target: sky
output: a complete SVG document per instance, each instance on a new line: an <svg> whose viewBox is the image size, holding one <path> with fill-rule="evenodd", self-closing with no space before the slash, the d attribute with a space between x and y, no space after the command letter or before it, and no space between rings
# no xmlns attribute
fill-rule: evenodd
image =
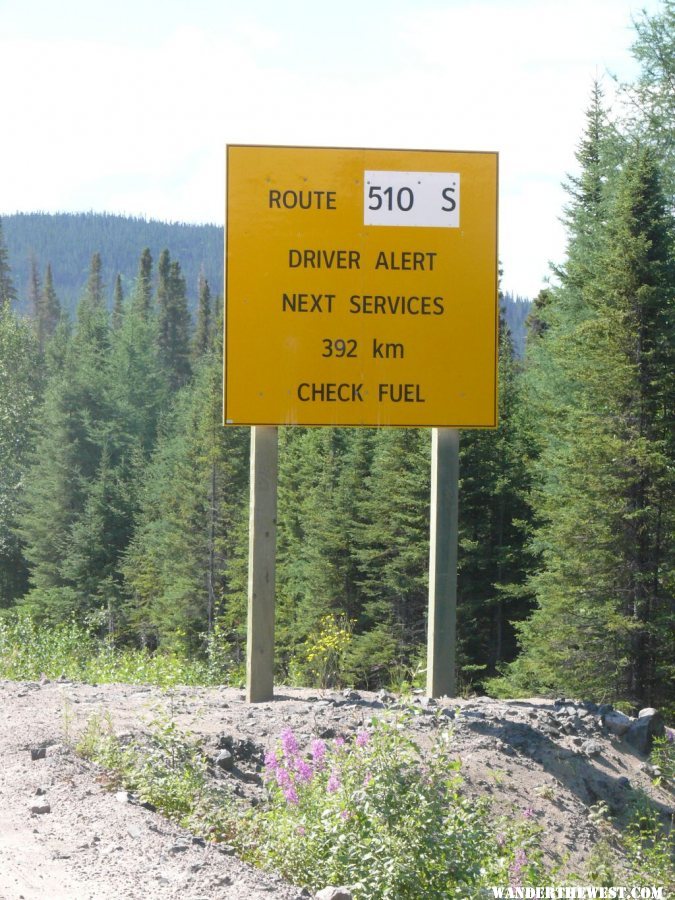
<svg viewBox="0 0 675 900"><path fill-rule="evenodd" d="M638 71L630 54L635 16L660 8L655 0L292 0L0 0L0 76L3 127L0 133L0 215L21 211L82 211L113 212L164 220L223 224L226 143L496 151L500 154L499 247L504 289L532 299L550 277L549 263L563 260L566 240L560 218L565 199L563 180L576 169L575 155L594 79L600 79L612 103L613 75L627 81Z"/></svg>

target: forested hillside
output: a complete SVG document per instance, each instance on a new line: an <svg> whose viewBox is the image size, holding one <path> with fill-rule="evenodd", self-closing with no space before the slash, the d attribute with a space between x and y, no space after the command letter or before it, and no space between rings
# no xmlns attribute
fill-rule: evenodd
<svg viewBox="0 0 675 900"><path fill-rule="evenodd" d="M568 254L530 312L524 358L515 353L509 328L501 328L499 429L463 432L461 443L459 601L460 684L500 694L568 694L635 707L672 704L675 667L673 615L675 496L675 340L674 159L675 2L668 0L662 13L638 20L634 52L643 69L637 83L623 87L631 116L609 117L600 84L593 85L575 171L567 180ZM45 247L27 282L14 272L3 231L0 235L0 605L9 619L21 612L51 626L74 619L114 645L144 647L181 658L218 660L219 678L236 678L241 670L245 629L248 502L248 429L221 427L220 295L205 265L192 314L181 246L152 247L151 233L134 247L134 269L107 275L104 260L114 256L102 235L79 279L77 311L69 318ZM412 429L285 428L280 441L277 637L279 678L306 684L349 683L370 687L414 681L423 665L428 561L429 431ZM513 301L521 318L528 304Z"/></svg>
<svg viewBox="0 0 675 900"><path fill-rule="evenodd" d="M162 249L168 249L173 257L179 259L186 282L189 303L192 308L196 306L199 274L207 278L214 293L223 294L223 228L218 226L163 222L94 212L52 214L33 212L3 216L3 226L9 263L19 292L20 311L29 312L26 302L36 273L41 279L48 264L51 269L54 288L64 309L74 313L92 256L96 251L101 254L104 297L108 305L112 304L115 279L120 275L123 288L127 291L133 286L139 253L146 246L156 260Z"/></svg>

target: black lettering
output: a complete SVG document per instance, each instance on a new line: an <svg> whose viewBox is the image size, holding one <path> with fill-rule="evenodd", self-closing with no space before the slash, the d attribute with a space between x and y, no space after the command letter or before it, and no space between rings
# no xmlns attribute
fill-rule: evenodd
<svg viewBox="0 0 675 900"><path fill-rule="evenodd" d="M269 208L301 209L308 210L313 208L335 210L337 206L335 191L315 190L296 190L290 189L283 191L272 189L268 195Z"/></svg>
<svg viewBox="0 0 675 900"><path fill-rule="evenodd" d="M362 390L364 384L344 383L305 383L298 384L297 393L298 399L302 402L363 402Z"/></svg>
<svg viewBox="0 0 675 900"><path fill-rule="evenodd" d="M456 199L450 195L455 191L455 185L447 187L442 190L442 195L444 200L449 204L441 207L442 210L450 212L455 210L456 206Z"/></svg>
<svg viewBox="0 0 675 900"><path fill-rule="evenodd" d="M396 403L425 403L426 401L421 394L421 389L419 384L411 383L401 383L397 384L378 384L378 400L381 402L386 401Z"/></svg>

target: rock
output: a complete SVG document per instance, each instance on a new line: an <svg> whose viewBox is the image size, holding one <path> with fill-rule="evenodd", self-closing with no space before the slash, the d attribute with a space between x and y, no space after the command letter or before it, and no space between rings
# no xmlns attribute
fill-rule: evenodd
<svg viewBox="0 0 675 900"><path fill-rule="evenodd" d="M315 896L316 900L352 900L352 892L345 887L335 887L329 886L317 892Z"/></svg>
<svg viewBox="0 0 675 900"><path fill-rule="evenodd" d="M232 771L234 764L234 756L228 749L222 749L215 758L215 765L219 768L225 771Z"/></svg>
<svg viewBox="0 0 675 900"><path fill-rule="evenodd" d="M351 689L346 689L342 692L342 696L346 699L350 701L359 701L362 699L360 694L356 691Z"/></svg>
<svg viewBox="0 0 675 900"><path fill-rule="evenodd" d="M123 790L116 792L115 797L118 803L130 803L130 796L128 792Z"/></svg>
<svg viewBox="0 0 675 900"><path fill-rule="evenodd" d="M31 759L33 761L44 759L46 758L47 752L46 747L37 747L30 749Z"/></svg>
<svg viewBox="0 0 675 900"><path fill-rule="evenodd" d="M599 742L591 739L584 742L581 747L581 752L585 754L590 757L600 755L602 751L602 744Z"/></svg>
<svg viewBox="0 0 675 900"><path fill-rule="evenodd" d="M636 720L632 721L630 726L624 735L623 740L641 754L646 755L651 751L653 738L658 737L663 737L665 734L665 726L662 718L659 712L655 712L651 714L646 714Z"/></svg>
<svg viewBox="0 0 675 900"><path fill-rule="evenodd" d="M638 715L638 719L643 718L649 716L653 716L658 714L658 710L654 708L644 708L639 711Z"/></svg>
<svg viewBox="0 0 675 900"><path fill-rule="evenodd" d="M630 717L619 711L613 710L604 715L602 720L605 727L612 733L618 736L623 736L629 729L633 721Z"/></svg>
<svg viewBox="0 0 675 900"><path fill-rule="evenodd" d="M44 802L31 805L30 810L31 814L47 814L51 812L51 806L48 802Z"/></svg>

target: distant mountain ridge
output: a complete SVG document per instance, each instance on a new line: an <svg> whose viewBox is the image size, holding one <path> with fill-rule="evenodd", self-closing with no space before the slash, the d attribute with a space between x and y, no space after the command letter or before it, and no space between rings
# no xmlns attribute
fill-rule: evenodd
<svg viewBox="0 0 675 900"><path fill-rule="evenodd" d="M172 259L179 261L187 285L189 304L192 310L196 308L199 276L202 270L214 295L223 295L224 229L220 225L176 223L104 213L33 213L5 214L1 219L13 279L19 295L19 311L26 313L31 260L35 260L42 278L47 264L51 264L55 290L63 307L73 312L86 284L91 258L96 251L101 255L105 289L111 305L114 282L119 272L126 295L132 290L142 249L149 246L155 265L162 250L168 249ZM517 356L523 356L526 330L525 322L532 303L523 297L506 294L501 302Z"/></svg>
<svg viewBox="0 0 675 900"><path fill-rule="evenodd" d="M111 303L115 279L119 272L126 294L132 289L138 268L139 258L143 249L148 246L156 264L162 249L168 249L172 259L178 261L186 281L190 306L196 306L198 280L201 269L209 282L212 294L223 294L223 226L207 224L172 223L105 213L60 213L52 214L36 212L2 215L2 225L13 279L21 301L18 308L25 313L32 258L36 261L41 278L47 265L51 264L54 287L63 307L73 311L86 283L92 255L97 251L101 254L103 278L106 293Z"/></svg>

